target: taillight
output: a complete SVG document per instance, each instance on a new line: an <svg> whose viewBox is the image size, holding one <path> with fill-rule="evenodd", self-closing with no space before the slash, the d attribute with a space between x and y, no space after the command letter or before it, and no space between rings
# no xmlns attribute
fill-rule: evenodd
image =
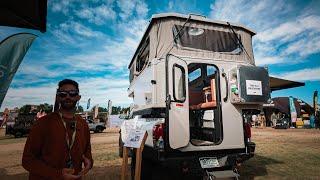
<svg viewBox="0 0 320 180"><path fill-rule="evenodd" d="M245 123L244 129L245 131L245 136L248 140L249 143L251 140L251 124L249 123Z"/></svg>
<svg viewBox="0 0 320 180"><path fill-rule="evenodd" d="M158 148L163 149L164 147L163 136L163 132L164 124L158 124L154 126L153 129L153 144L155 148Z"/></svg>

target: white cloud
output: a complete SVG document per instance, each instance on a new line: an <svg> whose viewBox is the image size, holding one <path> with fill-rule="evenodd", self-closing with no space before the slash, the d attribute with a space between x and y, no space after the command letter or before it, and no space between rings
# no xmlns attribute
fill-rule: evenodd
<svg viewBox="0 0 320 180"><path fill-rule="evenodd" d="M270 28L257 35L257 39L264 42L267 41L280 40L284 42L286 42L296 38L296 36L302 33L310 31L320 32L320 16L311 15L310 16L304 17L300 17L296 20L285 22L274 28L275 27L270 27Z"/></svg>
<svg viewBox="0 0 320 180"><path fill-rule="evenodd" d="M134 51L138 44L138 40L130 38L125 38L124 40L119 42L115 41L108 41L103 47L103 49L90 52L84 52L77 55L73 55L65 58L64 62L70 64L73 68L85 70L102 70L106 68L106 65L117 68L125 68L130 61L133 55Z"/></svg>
<svg viewBox="0 0 320 180"><path fill-rule="evenodd" d="M144 18L147 14L149 10L147 6L147 4L142 1L136 0L129 0L131 1L125 0L120 0L116 2L121 11L119 14L122 20L126 20L135 13L136 13L138 17L135 18Z"/></svg>
<svg viewBox="0 0 320 180"><path fill-rule="evenodd" d="M66 15L67 14L69 13L69 9L71 8L72 4L74 1L75 0L49 0L48 3L48 7L52 7L50 9L54 12L61 12Z"/></svg>
<svg viewBox="0 0 320 180"><path fill-rule="evenodd" d="M106 24L107 20L112 20L116 18L116 12L113 10L111 5L106 5L105 4L92 8L88 7L84 7L84 8L76 12L76 15L81 18L83 19L87 19L89 22L94 23L98 25Z"/></svg>
<svg viewBox="0 0 320 180"><path fill-rule="evenodd" d="M319 53L320 51L320 36L316 36L315 38L309 39L310 38L305 39L301 39L290 44L290 45L286 50L285 48L284 54L299 54L301 58L315 53Z"/></svg>
<svg viewBox="0 0 320 180"><path fill-rule="evenodd" d="M72 21L68 21L58 25L58 26L52 29L51 32L60 42L68 44L73 44L71 45L77 46L86 42L84 38L101 38L105 36L102 32L99 31L95 31L88 27L87 27L82 24L78 22Z"/></svg>
<svg viewBox="0 0 320 180"><path fill-rule="evenodd" d="M168 9L171 10L173 9L173 4L174 6L173 1L169 1L168 4Z"/></svg>
<svg viewBox="0 0 320 180"><path fill-rule="evenodd" d="M261 66L266 65L276 64L283 63L284 61L284 59L282 57L278 56L266 56L260 55L259 57L259 55L255 57L255 61L257 66Z"/></svg>
<svg viewBox="0 0 320 180"><path fill-rule="evenodd" d="M80 101L80 105L85 106L87 102L88 98L91 98L91 104L98 104L101 106L107 106L107 101L108 99L112 100L114 105L119 105L126 106L130 104L132 100L128 97L127 92L127 88L129 85L129 80L126 78L124 79L107 76L104 77L90 78L85 79L81 78L73 78L79 83L80 93L82 97ZM20 107L26 104L38 104L45 103L54 104L55 92L57 87L57 83L53 83L44 85L39 87L30 87L14 88L10 88L2 105L1 110L7 107L12 108L16 107Z"/></svg>
<svg viewBox="0 0 320 180"><path fill-rule="evenodd" d="M309 68L293 71L284 73L277 75L279 77L290 80L297 81L320 81L320 67L316 68Z"/></svg>
<svg viewBox="0 0 320 180"><path fill-rule="evenodd" d="M253 39L253 44L255 56L258 64L262 65L273 64L285 64L300 63L304 61L300 60L312 54L318 53L320 49L318 41L320 37L320 17L319 12L309 11L305 11L311 7L309 6L305 9L303 9L298 6L293 7L291 4L283 0L278 1L274 0L248 1L250 0L230 0L228 1L218 0L209 6L211 7L210 17L216 19L239 23L241 23L258 32L257 34Z"/></svg>

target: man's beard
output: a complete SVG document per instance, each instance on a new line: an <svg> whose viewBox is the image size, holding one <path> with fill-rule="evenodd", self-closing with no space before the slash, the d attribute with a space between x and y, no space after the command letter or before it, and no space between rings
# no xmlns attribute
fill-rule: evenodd
<svg viewBox="0 0 320 180"><path fill-rule="evenodd" d="M67 110L74 110L76 106L77 102L78 101L73 101L69 99L65 99L67 100L64 100L60 102L61 106L62 109Z"/></svg>

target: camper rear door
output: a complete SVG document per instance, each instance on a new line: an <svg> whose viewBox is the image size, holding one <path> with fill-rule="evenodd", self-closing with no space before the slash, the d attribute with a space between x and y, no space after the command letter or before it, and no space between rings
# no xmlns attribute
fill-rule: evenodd
<svg viewBox="0 0 320 180"><path fill-rule="evenodd" d="M188 94L187 78L188 72L187 63L183 60L179 58L172 55L168 55L166 61L166 66L167 70L166 71L167 86L166 90L168 99L170 96L170 102L167 102L168 107L168 114L169 140L169 144L172 149L180 148L188 145L190 137L189 130L189 102L187 94Z"/></svg>

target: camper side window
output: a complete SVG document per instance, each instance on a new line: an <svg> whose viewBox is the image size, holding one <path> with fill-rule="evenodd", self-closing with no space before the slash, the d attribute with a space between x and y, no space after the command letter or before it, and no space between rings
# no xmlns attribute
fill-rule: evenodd
<svg viewBox="0 0 320 180"><path fill-rule="evenodd" d="M131 66L130 69L129 80L131 83L134 78L134 66Z"/></svg>
<svg viewBox="0 0 320 180"><path fill-rule="evenodd" d="M172 70L173 76L173 97L176 102L184 102L186 98L186 88L185 75L185 71L183 67L177 64L176 63L173 67L173 72Z"/></svg>
<svg viewBox="0 0 320 180"><path fill-rule="evenodd" d="M137 57L136 66L136 71L139 72L143 70L147 63L149 58L149 54L150 48L149 38L147 38L147 39L143 45L142 45L138 55Z"/></svg>

